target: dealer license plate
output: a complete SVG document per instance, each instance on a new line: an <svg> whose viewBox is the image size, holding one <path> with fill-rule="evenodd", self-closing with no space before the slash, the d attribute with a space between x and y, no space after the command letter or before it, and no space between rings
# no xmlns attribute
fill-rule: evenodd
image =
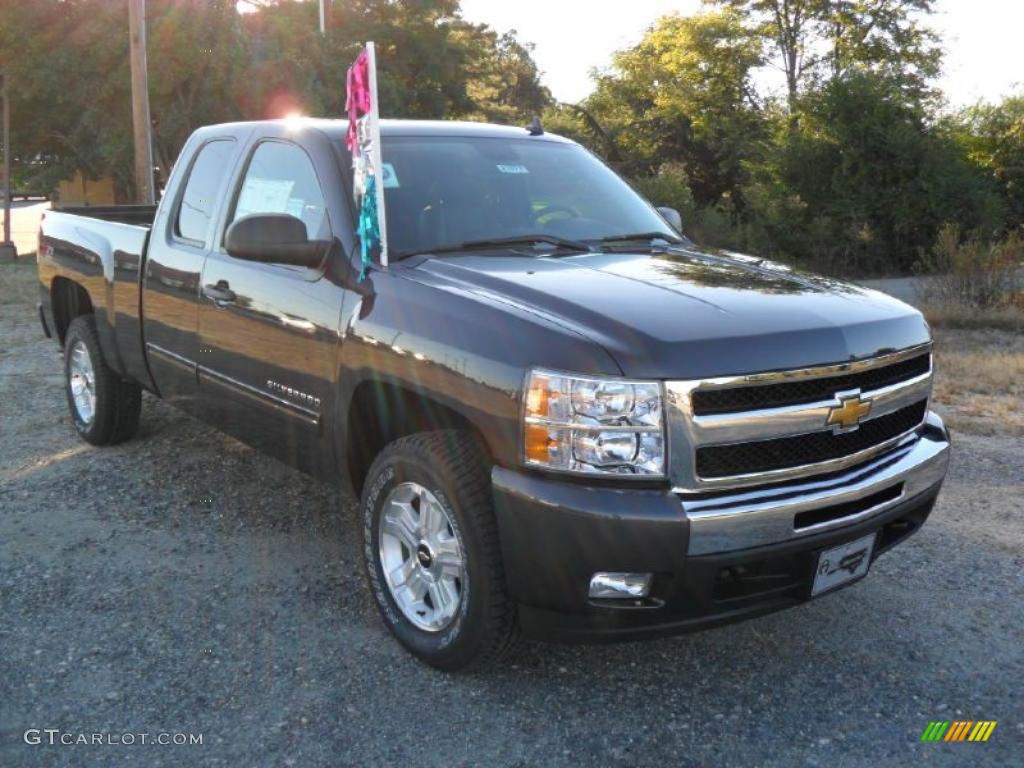
<svg viewBox="0 0 1024 768"><path fill-rule="evenodd" d="M876 534L873 533L859 539L822 551L819 555L817 567L811 593L811 597L819 595L859 579L866 575L870 565Z"/></svg>

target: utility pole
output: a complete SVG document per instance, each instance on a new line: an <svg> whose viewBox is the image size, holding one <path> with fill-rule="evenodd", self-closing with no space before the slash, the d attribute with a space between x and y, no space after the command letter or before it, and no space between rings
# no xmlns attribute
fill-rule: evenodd
<svg viewBox="0 0 1024 768"><path fill-rule="evenodd" d="M150 111L148 93L148 74L146 54L145 0L129 0L130 51L132 88L132 101L136 191L138 203L149 205L155 204L153 182L153 167Z"/></svg>
<svg viewBox="0 0 1024 768"><path fill-rule="evenodd" d="M319 0L319 26L320 34L323 35L325 34L325 6L326 0Z"/></svg>
<svg viewBox="0 0 1024 768"><path fill-rule="evenodd" d="M11 240L11 196L10 173L10 122L8 88L8 79L5 73L0 72L0 99L2 99L2 115L3 173L2 182L4 222L3 227L3 237L0 243L0 256L4 261L8 258L17 259L16 247Z"/></svg>

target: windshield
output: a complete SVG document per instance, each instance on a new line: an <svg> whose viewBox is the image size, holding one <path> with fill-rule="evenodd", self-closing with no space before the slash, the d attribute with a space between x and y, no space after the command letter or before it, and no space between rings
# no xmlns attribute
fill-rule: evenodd
<svg viewBox="0 0 1024 768"><path fill-rule="evenodd" d="M539 139L522 139L454 137L390 137L383 140L385 202L389 251L397 257L468 242L542 235L576 241L594 240L637 233L663 233L667 239L678 238L657 213L610 169L578 145Z"/></svg>

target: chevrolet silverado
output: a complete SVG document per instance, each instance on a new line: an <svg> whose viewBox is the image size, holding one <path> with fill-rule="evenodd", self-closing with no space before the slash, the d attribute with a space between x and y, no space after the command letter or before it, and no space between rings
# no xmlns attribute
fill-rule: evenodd
<svg viewBox="0 0 1024 768"><path fill-rule="evenodd" d="M143 390L316 477L337 483L360 498L364 567L383 621L405 647L428 664L452 671L497 659L521 635L567 641L608 641L678 633L744 619L819 597L861 579L877 557L920 529L934 505L948 462L949 434L930 406L932 375L931 333L919 312L883 294L752 257L699 248L682 234L678 212L652 206L591 153L572 141L536 130L456 122L382 121L389 265L362 267L343 120L239 122L202 128L185 145L158 206L67 209L46 213L38 239L39 312L44 332L63 346L66 393L74 426L85 441L101 446L128 440L137 428Z"/></svg>

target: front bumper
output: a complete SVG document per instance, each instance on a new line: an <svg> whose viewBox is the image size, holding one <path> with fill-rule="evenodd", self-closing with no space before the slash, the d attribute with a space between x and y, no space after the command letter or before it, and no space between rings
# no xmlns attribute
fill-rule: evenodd
<svg viewBox="0 0 1024 768"><path fill-rule="evenodd" d="M932 414L914 439L861 466L810 482L780 484L741 492L685 497L669 491L586 486L498 468L492 474L496 514L509 590L519 604L522 627L527 635L551 640L601 642L676 634L745 619L807 601L818 551L877 531L874 558L904 540L925 522L939 492L948 461L949 437L940 419ZM597 571L654 573L651 596L639 601L591 600L588 596L589 579Z"/></svg>

